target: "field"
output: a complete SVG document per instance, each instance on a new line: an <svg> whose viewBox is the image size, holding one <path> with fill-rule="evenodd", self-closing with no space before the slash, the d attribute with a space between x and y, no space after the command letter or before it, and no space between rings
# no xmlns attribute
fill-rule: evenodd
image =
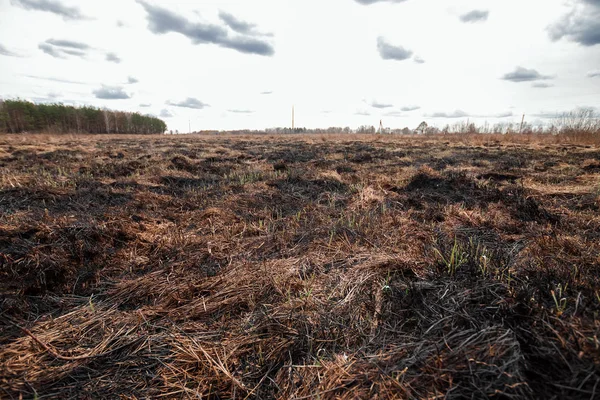
<svg viewBox="0 0 600 400"><path fill-rule="evenodd" d="M34 398L89 399L101 398L310 399L439 399L443 398L554 399L600 398L600 145L539 136L450 135L425 137L347 136L166 137L162 136L36 136L6 135L0 138L0 399Z"/></svg>

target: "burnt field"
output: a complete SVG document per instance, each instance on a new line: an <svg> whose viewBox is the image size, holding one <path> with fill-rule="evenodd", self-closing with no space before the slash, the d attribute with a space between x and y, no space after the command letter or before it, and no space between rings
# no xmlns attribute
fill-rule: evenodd
<svg viewBox="0 0 600 400"><path fill-rule="evenodd" d="M478 398L519 399L600 398L600 147L548 138L491 136L389 137L345 136L311 136L259 137L9 136L0 137L0 398L55 398L356 399Z"/></svg>

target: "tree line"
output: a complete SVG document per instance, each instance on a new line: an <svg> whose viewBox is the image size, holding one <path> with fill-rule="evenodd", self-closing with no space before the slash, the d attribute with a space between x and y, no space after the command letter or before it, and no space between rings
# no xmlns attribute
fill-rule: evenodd
<svg viewBox="0 0 600 400"><path fill-rule="evenodd" d="M60 103L48 104L35 104L31 102L22 100L0 100L0 132L9 133L36 132L69 133L112 134L163 134L167 127L166 123L158 118L137 113L107 110L88 106L80 107L68 106Z"/></svg>

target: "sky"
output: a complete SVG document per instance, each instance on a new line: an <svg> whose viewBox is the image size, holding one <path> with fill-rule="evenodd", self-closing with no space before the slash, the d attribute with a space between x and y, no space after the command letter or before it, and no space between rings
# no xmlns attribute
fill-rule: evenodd
<svg viewBox="0 0 600 400"><path fill-rule="evenodd" d="M163 0L0 0L0 97L102 107L159 116L175 131L254 129L291 126L291 106L295 107L296 126L311 128L337 126L383 125L392 128L415 127L422 121L437 127L467 121L483 124L520 122L523 114L530 123L542 123L577 107L593 107L600 111L600 0L289 0L167 1Z"/></svg>

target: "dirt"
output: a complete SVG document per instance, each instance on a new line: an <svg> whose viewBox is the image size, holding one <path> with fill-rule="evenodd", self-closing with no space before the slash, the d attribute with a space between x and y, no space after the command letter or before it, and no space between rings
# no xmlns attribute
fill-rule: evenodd
<svg viewBox="0 0 600 400"><path fill-rule="evenodd" d="M576 144L555 137L463 135L415 137L383 136L30 136L8 135L0 137L0 398L206 398L307 399L534 398L594 398L600 395L600 146L596 143Z"/></svg>

